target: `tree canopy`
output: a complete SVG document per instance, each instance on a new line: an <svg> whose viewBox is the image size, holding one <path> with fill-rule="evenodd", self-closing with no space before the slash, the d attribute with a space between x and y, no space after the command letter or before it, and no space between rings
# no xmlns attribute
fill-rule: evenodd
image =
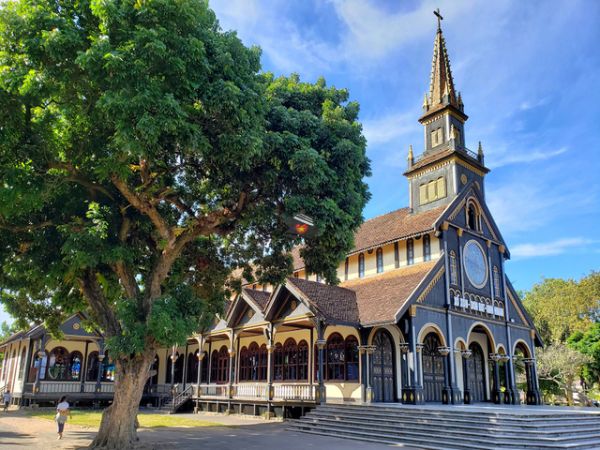
<svg viewBox="0 0 600 450"><path fill-rule="evenodd" d="M245 47L234 32L223 31L205 0L110 0L6 1L0 12L0 282L5 308L20 320L58 320L63 313L84 310L108 337L111 354L116 356L117 377L135 373L141 380L147 373L155 347L179 343L213 317L243 278L277 284L291 271L290 251L301 239L288 233L285 218L301 212L313 218L320 232L302 241L302 253L308 270L336 283L336 265L352 247L353 233L362 221L362 210L369 196L364 179L370 173L357 107L346 90L328 86L322 78L315 83L301 82L298 76L280 77L260 72L260 49ZM135 403L116 392L115 402ZM116 429L113 443L125 436ZM114 427L134 426L114 421Z"/></svg>

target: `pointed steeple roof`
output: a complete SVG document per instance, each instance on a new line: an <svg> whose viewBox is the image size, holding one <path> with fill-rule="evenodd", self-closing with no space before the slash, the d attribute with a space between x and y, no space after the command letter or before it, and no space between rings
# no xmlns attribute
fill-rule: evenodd
<svg viewBox="0 0 600 450"><path fill-rule="evenodd" d="M438 16L438 29L435 37L432 64L430 83L429 98L428 104L431 109L449 104L459 108L458 96L454 86L450 63L441 27L441 23Z"/></svg>

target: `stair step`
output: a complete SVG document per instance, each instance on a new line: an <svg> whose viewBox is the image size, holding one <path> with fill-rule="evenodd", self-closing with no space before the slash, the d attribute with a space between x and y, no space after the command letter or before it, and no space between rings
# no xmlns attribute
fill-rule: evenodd
<svg viewBox="0 0 600 450"><path fill-rule="evenodd" d="M600 439L600 429L596 428L588 428L584 430L573 430L569 428L559 432L553 431L540 436L540 433L531 433L523 434L520 430L512 428L504 428L500 427L492 430L486 427L486 433L492 437L509 439L518 434L521 440L529 440L554 442L558 441L563 442L569 441L575 439ZM417 430L432 434L444 433L447 434L472 436L478 434L473 431L473 427L445 427L442 431L432 427L432 424L415 424L407 423L400 424L388 423L382 423L385 421L379 421L372 424L379 429L384 429L393 432L403 433ZM345 426L354 425L358 427L370 425L364 421L325 417L315 418L308 416L302 421L314 424L322 423L331 424L341 424Z"/></svg>
<svg viewBox="0 0 600 450"><path fill-rule="evenodd" d="M594 412L541 411L509 410L482 411L475 408L454 410L446 409L402 407L383 407L367 405L338 405L327 404L319 406L300 419L289 422L289 430L395 445L427 450L490 450L494 449L547 450L569 449L574 450L600 449L600 415Z"/></svg>

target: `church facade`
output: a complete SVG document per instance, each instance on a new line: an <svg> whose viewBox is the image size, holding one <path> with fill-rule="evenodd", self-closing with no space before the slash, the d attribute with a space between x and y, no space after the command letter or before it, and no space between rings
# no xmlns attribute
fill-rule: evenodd
<svg viewBox="0 0 600 450"><path fill-rule="evenodd" d="M200 410L282 414L286 408L310 407L322 402L382 402L466 404L486 402L513 404L541 402L535 362L535 347L542 343L504 269L510 253L487 206L485 196L485 178L488 174L481 145L476 153L465 148L465 112L460 93L456 92L442 30L438 23L434 46L430 85L419 121L424 128L424 150L417 158L410 147L405 174L409 187L409 206L366 221L355 234L355 246L338 268L339 286L328 285L306 271L298 250L294 252L294 274L278 287L247 285L209 329L198 333L181 346L158 351L147 386L147 399L170 402L173 409L190 401ZM0 377L0 390L8 387L23 404L62 393L82 399L99 399L112 396L109 351L105 351L101 334L77 331L78 317L70 318L63 342L52 341L40 327L19 334L0 344L5 356Z"/></svg>

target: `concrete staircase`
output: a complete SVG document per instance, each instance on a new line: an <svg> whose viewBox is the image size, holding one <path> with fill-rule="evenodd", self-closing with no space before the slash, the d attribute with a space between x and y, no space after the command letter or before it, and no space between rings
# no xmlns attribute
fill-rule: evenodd
<svg viewBox="0 0 600 450"><path fill-rule="evenodd" d="M562 408L536 407L496 407L459 406L359 405L324 404L318 407L300 419L289 421L288 428L294 431L373 442L415 449L430 450L485 450L508 449L516 450L585 449L600 449L600 411L591 409L581 410Z"/></svg>

